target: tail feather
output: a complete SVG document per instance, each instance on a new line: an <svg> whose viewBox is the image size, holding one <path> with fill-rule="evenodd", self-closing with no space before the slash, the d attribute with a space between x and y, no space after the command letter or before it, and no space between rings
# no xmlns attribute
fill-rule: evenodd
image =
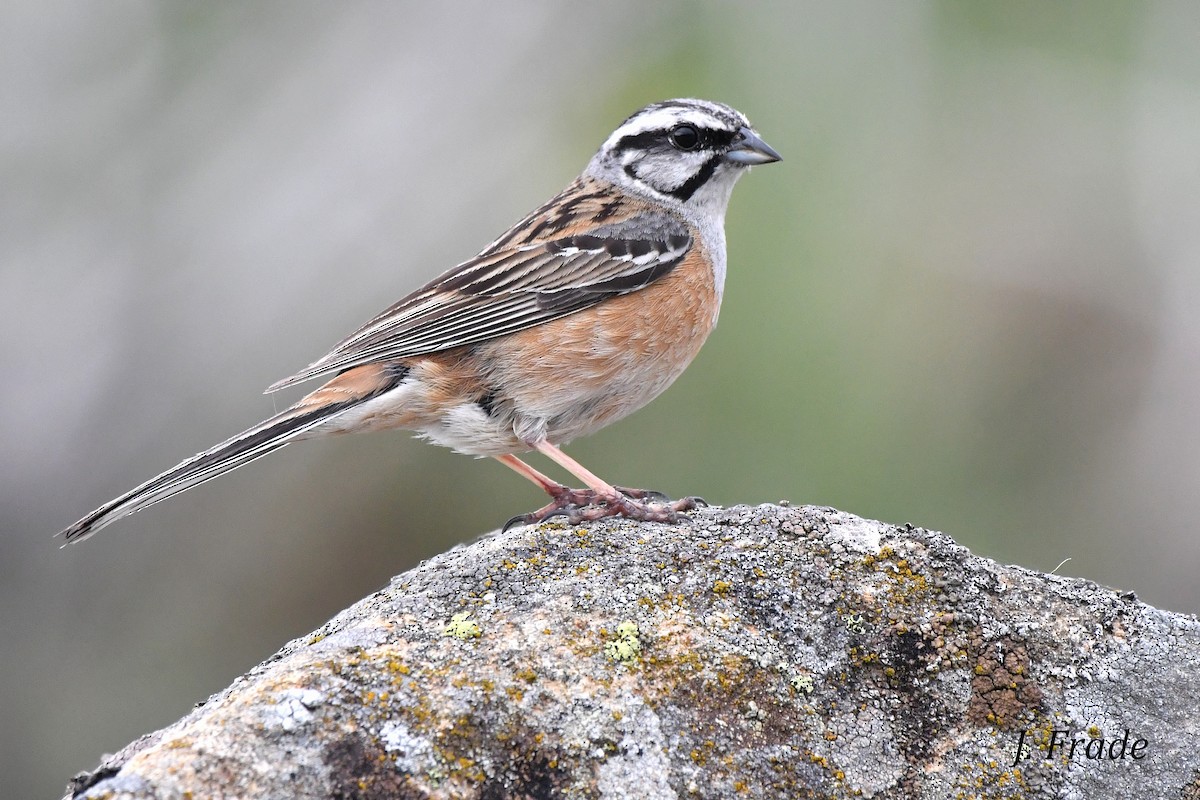
<svg viewBox="0 0 1200 800"><path fill-rule="evenodd" d="M329 416L316 410L301 416L286 416L286 412L192 457L96 509L61 533L67 543L81 541L111 523L208 480L230 471L281 448L324 421Z"/></svg>
<svg viewBox="0 0 1200 800"><path fill-rule="evenodd" d="M82 541L107 525L204 482L226 473L301 439L339 413L379 395L396 385L403 378L404 370L397 368L389 370L375 370L378 375L357 377L378 377L368 391L351 394L335 384L349 383L337 378L285 411L225 441L186 460L98 508L60 533L67 543ZM336 402L320 402L330 395L339 396ZM368 367L358 368L366 373ZM348 378L356 377L344 372Z"/></svg>

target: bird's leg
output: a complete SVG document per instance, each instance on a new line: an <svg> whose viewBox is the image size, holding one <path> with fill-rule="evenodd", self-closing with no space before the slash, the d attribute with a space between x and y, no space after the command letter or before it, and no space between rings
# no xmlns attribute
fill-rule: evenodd
<svg viewBox="0 0 1200 800"><path fill-rule="evenodd" d="M502 530L507 530L517 524L533 524L556 514L562 513L567 509L586 507L596 501L596 492L592 489L573 489L555 481L511 454L504 454L495 458L544 490L552 499L551 503L536 511L512 517L504 525Z"/></svg>
<svg viewBox="0 0 1200 800"><path fill-rule="evenodd" d="M604 502L615 501L619 504L627 504L629 500L647 501L659 505L677 506L676 511L688 510L708 504L701 498L692 496L673 502L667 495L654 490L638 489L609 485L559 448L548 442L544 441L534 445L537 449L590 487L595 493L597 499Z"/></svg>
<svg viewBox="0 0 1200 800"><path fill-rule="evenodd" d="M532 482L552 497L561 508L568 505L583 506L597 501L597 492L593 489L573 489L555 481L511 454L495 456L496 460L504 464ZM611 487L629 498L654 502L670 502L670 498L661 492L617 486Z"/></svg>
<svg viewBox="0 0 1200 800"><path fill-rule="evenodd" d="M545 441L534 444L536 449L546 455L587 485L587 489L573 490L549 478L512 455L495 457L500 461L539 486L554 499L550 504L531 513L515 517L504 524L506 529L517 523L533 524L555 516L564 516L570 524L612 516L623 516L634 519L675 523L685 518L679 513L706 504L700 497L688 497L678 501L671 501L663 494L655 491L617 487L607 483L553 444Z"/></svg>
<svg viewBox="0 0 1200 800"><path fill-rule="evenodd" d="M554 502L551 506L559 508L571 505L588 505L594 498L595 492L591 490L575 490L555 481L511 454L504 454L495 458L538 486L553 498Z"/></svg>

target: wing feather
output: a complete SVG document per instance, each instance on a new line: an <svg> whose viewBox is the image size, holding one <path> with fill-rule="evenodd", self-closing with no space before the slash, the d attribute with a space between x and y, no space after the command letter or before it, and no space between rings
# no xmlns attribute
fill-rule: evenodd
<svg viewBox="0 0 1200 800"><path fill-rule="evenodd" d="M685 223L675 217L649 210L641 201L630 201L631 207L621 220L600 225L569 225L555 218L555 204L538 209L547 223L538 230L555 230L554 237L538 242L522 241L510 232L478 256L454 268L382 312L336 346L330 353L292 376L269 387L268 393L328 373L375 361L411 357L475 343L522 330L590 307L606 299L641 289L670 272L694 245ZM537 218L523 220L521 226L536 226ZM573 213L585 215L587 211L572 207Z"/></svg>

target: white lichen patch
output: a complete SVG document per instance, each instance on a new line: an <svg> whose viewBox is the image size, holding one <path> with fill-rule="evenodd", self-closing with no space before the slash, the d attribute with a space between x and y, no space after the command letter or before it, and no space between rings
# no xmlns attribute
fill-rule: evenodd
<svg viewBox="0 0 1200 800"><path fill-rule="evenodd" d="M665 747L665 738L659 716L638 702L622 720L622 737L618 742L616 752L609 754L597 769L597 788L601 798L637 798L641 800L673 800L679 796L672 788L668 780L671 770Z"/></svg>
<svg viewBox="0 0 1200 800"><path fill-rule="evenodd" d="M322 693L314 689L291 688L279 693L275 705L267 707L271 709L263 721L267 728L274 728L289 732L294 732L308 725L314 718L314 711L324 703L325 699Z"/></svg>
<svg viewBox="0 0 1200 800"><path fill-rule="evenodd" d="M427 767L435 763L435 755L432 744L427 736L415 734L400 721L389 721L380 728L380 740L385 750L394 758L396 767L411 774L419 774L425 772Z"/></svg>
<svg viewBox="0 0 1200 800"><path fill-rule="evenodd" d="M884 527L881 523L852 516L848 514L839 514L829 521L829 539L842 544L847 550L865 553L877 553L881 546L881 538Z"/></svg>

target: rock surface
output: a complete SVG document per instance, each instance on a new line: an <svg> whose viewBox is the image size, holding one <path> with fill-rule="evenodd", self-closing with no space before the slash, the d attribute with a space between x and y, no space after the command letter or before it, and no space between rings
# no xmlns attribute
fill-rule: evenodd
<svg viewBox="0 0 1200 800"><path fill-rule="evenodd" d="M174 725L140 739L70 783L68 798L242 798L984 798L1200 797L1200 621L1156 609L1088 582L1032 572L975 557L943 534L869 521L827 508L766 505L695 511L691 524L672 526L615 520L574 527L550 523L497 534L430 559L285 648Z"/></svg>

